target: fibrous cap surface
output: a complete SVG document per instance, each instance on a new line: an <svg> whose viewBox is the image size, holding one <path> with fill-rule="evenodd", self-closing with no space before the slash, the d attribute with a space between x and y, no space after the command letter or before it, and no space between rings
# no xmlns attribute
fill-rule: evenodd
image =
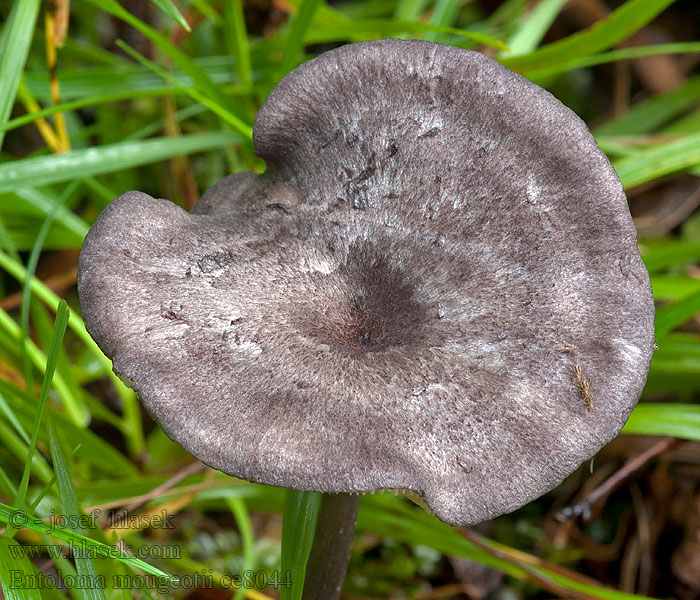
<svg viewBox="0 0 700 600"><path fill-rule="evenodd" d="M90 230L80 258L79 291L87 328L170 436L207 464L236 476L263 483L319 491L363 491L406 487L420 494L440 519L453 524L473 523L509 511L548 491L619 432L641 393L653 348L653 305L648 277L636 247L636 235L619 179L580 119L547 92L480 54L427 42L387 40L348 45L320 56L296 69L278 85L260 110L254 129L255 150L268 164L267 173L231 175L209 191L191 213L136 191L112 201Z"/></svg>

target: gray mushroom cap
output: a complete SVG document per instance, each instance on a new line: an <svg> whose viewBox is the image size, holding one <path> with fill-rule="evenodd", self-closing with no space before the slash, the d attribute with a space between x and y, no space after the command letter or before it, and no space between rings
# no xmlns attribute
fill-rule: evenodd
<svg viewBox="0 0 700 600"><path fill-rule="evenodd" d="M78 285L86 327L170 437L210 466L247 480L306 490L345 493L392 488L415 490L442 521L468 525L510 511L547 492L618 433L642 392L653 350L653 304L648 276L637 250L636 234L618 177L582 121L550 94L481 54L427 42L387 40L343 46L306 63L280 81L260 110L254 128L255 152L267 162L266 174L233 174L212 187L189 214L172 203L130 191L105 208L88 234L80 257Z"/></svg>

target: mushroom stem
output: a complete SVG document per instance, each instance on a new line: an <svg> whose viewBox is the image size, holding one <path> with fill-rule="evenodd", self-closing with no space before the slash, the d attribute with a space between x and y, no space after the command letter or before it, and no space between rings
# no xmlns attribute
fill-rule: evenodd
<svg viewBox="0 0 700 600"><path fill-rule="evenodd" d="M346 493L323 493L312 548L307 564L302 600L335 600L339 597L349 562L351 549L354 540L355 524L359 503L359 496Z"/></svg>

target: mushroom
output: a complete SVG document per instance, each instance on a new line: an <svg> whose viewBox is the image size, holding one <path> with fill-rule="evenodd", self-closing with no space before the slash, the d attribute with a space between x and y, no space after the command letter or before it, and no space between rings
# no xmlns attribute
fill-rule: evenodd
<svg viewBox="0 0 700 600"><path fill-rule="evenodd" d="M130 191L112 202L99 216L83 245L77 278L86 327L168 435L209 466L247 480L302 490L355 493L388 488L413 490L443 522L468 525L511 511L547 492L618 434L642 392L653 350L653 304L648 275L638 253L636 233L619 179L582 121L546 91L481 54L429 42L386 39L342 46L301 65L278 84L258 112L254 130L255 151L268 164L266 173L227 176L206 193L190 213L165 200Z"/></svg>

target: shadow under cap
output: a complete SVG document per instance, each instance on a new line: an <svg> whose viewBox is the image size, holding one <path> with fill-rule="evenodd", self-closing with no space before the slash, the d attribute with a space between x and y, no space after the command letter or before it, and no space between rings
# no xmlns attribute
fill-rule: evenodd
<svg viewBox="0 0 700 600"><path fill-rule="evenodd" d="M420 494L440 519L452 524L470 524L510 511L548 491L619 432L641 393L653 350L653 303L647 273L637 251L636 235L619 179L581 120L550 94L481 54L428 42L385 40L344 46L305 63L282 80L259 111L254 130L255 152L267 161L267 173L230 175L209 191L191 213L136 191L120 196L104 210L89 233L80 257L78 284L86 326L170 437L210 466L248 480L306 490L354 492L385 488L410 489Z"/></svg>

